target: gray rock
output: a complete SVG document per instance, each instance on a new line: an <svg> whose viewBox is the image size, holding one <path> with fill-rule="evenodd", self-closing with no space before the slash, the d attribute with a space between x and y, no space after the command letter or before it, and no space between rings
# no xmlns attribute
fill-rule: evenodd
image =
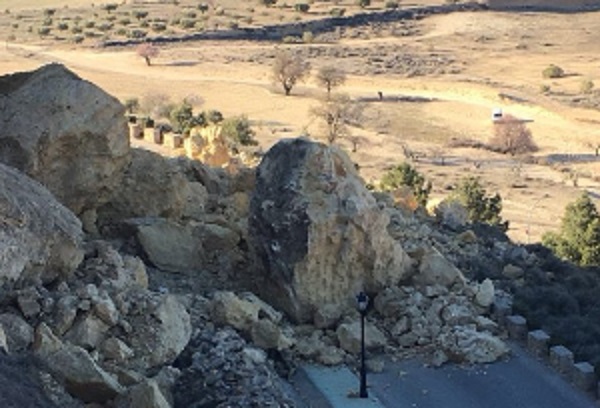
<svg viewBox="0 0 600 408"><path fill-rule="evenodd" d="M65 339L69 340L72 343L85 349L90 350L97 348L104 338L109 328L109 326L93 315L89 314L84 318L73 325L71 329L65 334Z"/></svg>
<svg viewBox="0 0 600 408"><path fill-rule="evenodd" d="M419 273L413 277L415 284L423 286L439 284L446 287L450 287L456 284L463 286L466 282L462 272L449 261L435 248L431 248L422 258L419 268Z"/></svg>
<svg viewBox="0 0 600 408"><path fill-rule="evenodd" d="M335 327L339 322L341 318L342 314L342 310L339 305L331 304L327 304L318 306L315 313L313 318L315 327L319 329L327 329Z"/></svg>
<svg viewBox="0 0 600 408"><path fill-rule="evenodd" d="M9 351L6 334L5 333L2 325L0 322L0 354L5 353L9 353Z"/></svg>
<svg viewBox="0 0 600 408"><path fill-rule="evenodd" d="M152 379L147 379L142 382L130 388L123 396L118 399L117 404L117 408L171 408L171 406L161 391L156 381Z"/></svg>
<svg viewBox="0 0 600 408"><path fill-rule="evenodd" d="M29 288L19 291L17 297L17 303L21 312L27 318L31 318L39 315L42 309L39 300L41 296L38 292L34 287L29 287Z"/></svg>
<svg viewBox="0 0 600 408"><path fill-rule="evenodd" d="M353 301L351 294L362 288L374 293L389 285L395 284L411 271L412 263L402 248L388 233L389 216L380 210L377 203L360 178L352 162L344 152L335 146L326 146L300 138L279 141L264 157L257 171L256 187L251 198L249 228L252 245L262 262L262 269L257 286L267 301L285 312L297 322L310 322L318 306L329 303L343 306Z"/></svg>
<svg viewBox="0 0 600 408"><path fill-rule="evenodd" d="M111 298L105 292L101 295L96 297L93 301L93 310L96 316L97 316L106 324L110 327L116 325L119 319L119 312Z"/></svg>
<svg viewBox="0 0 600 408"><path fill-rule="evenodd" d="M136 328L128 337L131 347L135 353L135 360L145 368L171 363L181 352L185 347L190 339L192 330L189 313L174 295L156 295L152 304L142 311L142 315L130 316L132 326Z"/></svg>
<svg viewBox="0 0 600 408"><path fill-rule="evenodd" d="M77 307L79 300L75 295L65 295L57 301L52 324L55 331L61 336L71 328L77 315Z"/></svg>
<svg viewBox="0 0 600 408"><path fill-rule="evenodd" d="M118 362L122 362L134 356L133 350L125 343L121 340L115 337L111 337L104 340L100 348L103 355L106 359L113 360Z"/></svg>
<svg viewBox="0 0 600 408"><path fill-rule="evenodd" d="M70 276L84 257L81 248L83 234L80 223L73 213L59 203L43 186L14 169L0 164L0 284L5 283L11 284L18 281L33 282L40 280L47 282L55 279ZM3 142L0 142L0 157L3 147ZM0 130L0 141L4 139Z"/></svg>
<svg viewBox="0 0 600 408"><path fill-rule="evenodd" d="M259 320L258 314L261 309L260 304L241 299L232 292L225 292L221 291L214 294L211 304L211 316L215 323L222 325L229 325L239 330L249 332L253 324Z"/></svg>
<svg viewBox="0 0 600 408"><path fill-rule="evenodd" d="M80 78L60 64L49 64L31 72L0 77L0 121L3 125L0 134L0 161L24 172L47 187L60 202L77 214L106 202L114 188L120 183L122 171L129 161L129 142L124 108L120 102L91 83Z"/></svg>
<svg viewBox="0 0 600 408"><path fill-rule="evenodd" d="M493 304L495 295L495 291L493 283L488 277L482 283L478 285L476 294L475 299L476 304L484 308L488 308Z"/></svg>
<svg viewBox="0 0 600 408"><path fill-rule="evenodd" d="M36 330L34 348L34 353L38 356L55 378L64 384L65 388L70 394L87 403L105 403L124 391L121 385L111 376L96 364L90 356L83 348L62 343L43 322Z"/></svg>
<svg viewBox="0 0 600 408"><path fill-rule="evenodd" d="M276 349L280 348L282 334L280 328L270 320L262 319L254 323L253 324L250 330L251 339L254 345L265 350L272 349Z"/></svg>
<svg viewBox="0 0 600 408"><path fill-rule="evenodd" d="M10 313L0 314L0 324L3 328L6 336L6 340L8 348L12 353L27 350L33 341L34 331L32 327L21 317Z"/></svg>
<svg viewBox="0 0 600 408"><path fill-rule="evenodd" d="M137 239L140 244L143 251L149 260L158 268L164 271L182 273L189 273L202 268L204 261L202 255L203 251L202 240L194 234L192 229L188 226L180 224L164 219L146 219L137 223Z"/></svg>
<svg viewBox="0 0 600 408"><path fill-rule="evenodd" d="M355 354L360 351L361 343L361 326L360 322L354 322L341 324L336 331L337 337L341 348L350 353ZM384 334L376 326L369 322L365 322L365 348L368 350L382 349L387 344L387 340Z"/></svg>
<svg viewBox="0 0 600 408"><path fill-rule="evenodd" d="M164 157L156 153L141 149L131 149L131 163L125 172L121 182L108 203L98 209L98 218L101 225L108 224L131 218L150 217L160 217L172 219L181 218L188 203L189 197L193 194L187 180L176 161Z"/></svg>

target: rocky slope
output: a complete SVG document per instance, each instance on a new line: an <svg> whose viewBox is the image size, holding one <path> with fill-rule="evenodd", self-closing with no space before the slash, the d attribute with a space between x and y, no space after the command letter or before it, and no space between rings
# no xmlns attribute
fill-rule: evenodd
<svg viewBox="0 0 600 408"><path fill-rule="evenodd" d="M122 109L116 100L84 84L63 67L49 66L32 73L0 78L5 94L33 94L41 76L52 76L39 92L45 110L52 113L42 119L50 129L68 129L40 139L12 139L11 127L0 129L4 150L0 160L13 167L0 166L0 348L35 372L27 386L40 391L29 396L41 406L79 407L89 403L107 407L296 406L284 380L298 362L309 361L330 365L355 364L359 338L359 316L353 306L355 292L366 289L372 300L368 318L368 348L371 369L382 369L376 357L382 353L403 355L421 353L436 365L451 360L473 363L494 361L508 352L497 325L487 317L496 294L492 281L468 282L460 269L464 251L481 252L483 239L463 225L460 233L446 231L434 219L401 212L385 195L372 196L344 151L302 139L282 140L268 152L257 169L239 169L232 173L190 159L168 159L146 151L131 149L122 140ZM98 118L99 123L82 121L64 101L73 93L85 92L76 109L86 118ZM13 108L0 110L0 119L16 124L25 122ZM63 97L50 97L52 86L74 87ZM61 182L55 184L44 169L60 169ZM0 375L10 375L10 369L0 361ZM61 134L82 143L61 143ZM69 154L55 154L67 145Z"/></svg>

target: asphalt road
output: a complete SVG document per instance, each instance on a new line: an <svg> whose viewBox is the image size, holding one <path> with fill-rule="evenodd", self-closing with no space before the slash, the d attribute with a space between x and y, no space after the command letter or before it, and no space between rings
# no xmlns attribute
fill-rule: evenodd
<svg viewBox="0 0 600 408"><path fill-rule="evenodd" d="M489 365L466 367L454 365L446 365L440 368L425 367L421 362L414 360L387 363L383 373L369 374L368 381L371 393L375 394L384 406L391 408L580 408L599 407L593 400L570 385L561 376L517 346L513 346L513 356L507 360Z"/></svg>

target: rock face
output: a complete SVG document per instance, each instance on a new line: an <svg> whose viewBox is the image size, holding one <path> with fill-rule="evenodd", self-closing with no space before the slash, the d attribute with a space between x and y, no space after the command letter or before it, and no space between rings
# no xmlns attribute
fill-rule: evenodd
<svg viewBox="0 0 600 408"><path fill-rule="evenodd" d="M374 292L388 285L396 283L410 271L411 263L402 248L389 235L386 228L390 219L380 208L357 174L353 164L345 153L334 146L330 147L303 139L281 140L269 150L258 168L256 186L251 202L249 224L254 249L262 262L264 280L261 284L263 296L278 308L284 310L296 321L310 321L317 305L330 304L344 305L361 288Z"/></svg>
<svg viewBox="0 0 600 408"><path fill-rule="evenodd" d="M119 101L92 84L78 77L62 65L50 64L32 72L22 73L0 77L0 121L2 125L0 132L0 161L24 172L47 187L59 201L78 215L107 201L112 190L119 182L122 171L129 159L129 142L124 110Z"/></svg>
<svg viewBox="0 0 600 408"><path fill-rule="evenodd" d="M83 259L81 223L74 214L62 205L40 184L11 168L0 164L0 284L6 282L43 280L48 281L60 276L64 277L70 275ZM0 152L4 142L0 138Z"/></svg>
<svg viewBox="0 0 600 408"><path fill-rule="evenodd" d="M215 126L208 126L192 133L190 137L185 140L185 144L186 154L189 158L198 160L208 165L218 167L228 164L231 160L227 140L222 134L221 127Z"/></svg>

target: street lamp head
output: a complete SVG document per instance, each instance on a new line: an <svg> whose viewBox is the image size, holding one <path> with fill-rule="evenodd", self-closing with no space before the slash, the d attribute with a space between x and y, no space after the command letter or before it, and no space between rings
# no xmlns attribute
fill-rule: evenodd
<svg viewBox="0 0 600 408"><path fill-rule="evenodd" d="M362 291L356 296L358 309L361 313L362 312L366 311L369 302L369 298L367 294Z"/></svg>

